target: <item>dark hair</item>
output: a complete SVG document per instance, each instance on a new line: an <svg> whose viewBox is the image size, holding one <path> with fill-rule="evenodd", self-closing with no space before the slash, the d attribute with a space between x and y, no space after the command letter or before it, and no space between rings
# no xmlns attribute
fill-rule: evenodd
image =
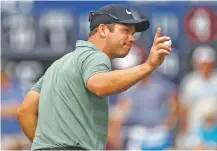
<svg viewBox="0 0 217 151"><path fill-rule="evenodd" d="M111 24L105 24L109 30L111 32L115 31L114 30L115 23ZM89 37L93 36L98 30L98 27L89 32Z"/></svg>

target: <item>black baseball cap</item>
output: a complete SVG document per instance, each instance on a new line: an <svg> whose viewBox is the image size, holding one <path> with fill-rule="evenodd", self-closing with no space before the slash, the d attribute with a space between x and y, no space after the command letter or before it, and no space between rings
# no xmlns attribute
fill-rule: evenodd
<svg viewBox="0 0 217 151"><path fill-rule="evenodd" d="M135 27L135 31L137 32L141 32L145 31L149 28L150 24L150 23L146 18L137 20L133 17L132 13L129 8L126 7L122 5L110 4L112 5L106 5L102 7L97 11L91 11L89 15L90 29L91 31L97 27L101 24L108 24L117 23L127 25L134 25Z"/></svg>

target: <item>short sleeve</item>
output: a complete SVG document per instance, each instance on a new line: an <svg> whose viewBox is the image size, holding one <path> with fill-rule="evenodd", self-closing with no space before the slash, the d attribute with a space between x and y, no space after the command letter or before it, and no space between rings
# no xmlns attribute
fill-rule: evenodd
<svg viewBox="0 0 217 151"><path fill-rule="evenodd" d="M111 63L110 59L106 55L101 52L89 52L85 54L83 54L84 56L82 58L81 69L83 81L85 83L85 87L86 86L88 79L92 76L97 73L107 72L111 71Z"/></svg>
<svg viewBox="0 0 217 151"><path fill-rule="evenodd" d="M32 90L36 91L36 92L40 93L43 81L43 77L42 77L37 81L39 82L35 83L31 89Z"/></svg>

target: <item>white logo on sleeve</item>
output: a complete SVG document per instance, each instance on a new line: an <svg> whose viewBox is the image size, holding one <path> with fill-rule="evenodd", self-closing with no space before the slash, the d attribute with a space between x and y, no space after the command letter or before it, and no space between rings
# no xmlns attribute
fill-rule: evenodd
<svg viewBox="0 0 217 151"><path fill-rule="evenodd" d="M131 12L126 9L126 13L128 14L132 14L132 12Z"/></svg>

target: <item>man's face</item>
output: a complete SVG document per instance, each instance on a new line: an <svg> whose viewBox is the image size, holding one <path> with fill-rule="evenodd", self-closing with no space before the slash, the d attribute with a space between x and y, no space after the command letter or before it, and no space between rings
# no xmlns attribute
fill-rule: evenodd
<svg viewBox="0 0 217 151"><path fill-rule="evenodd" d="M106 39L106 44L107 50L108 48L110 52L112 57L115 58L121 58L126 56L129 52L133 43L134 41L135 43L135 37L133 35L135 32L135 27L133 26L128 26L120 24L115 24L114 26L114 30L108 33Z"/></svg>
<svg viewBox="0 0 217 151"><path fill-rule="evenodd" d="M216 120L216 116L214 115L208 115L210 116L206 117L204 122L205 126L209 129L209 128L213 128L215 125L216 123L217 125Z"/></svg>
<svg viewBox="0 0 217 151"><path fill-rule="evenodd" d="M198 71L199 71L204 74L208 74L211 73L214 67L214 62L210 61L205 61L207 62L204 61L200 61L202 62L197 62L196 64Z"/></svg>

